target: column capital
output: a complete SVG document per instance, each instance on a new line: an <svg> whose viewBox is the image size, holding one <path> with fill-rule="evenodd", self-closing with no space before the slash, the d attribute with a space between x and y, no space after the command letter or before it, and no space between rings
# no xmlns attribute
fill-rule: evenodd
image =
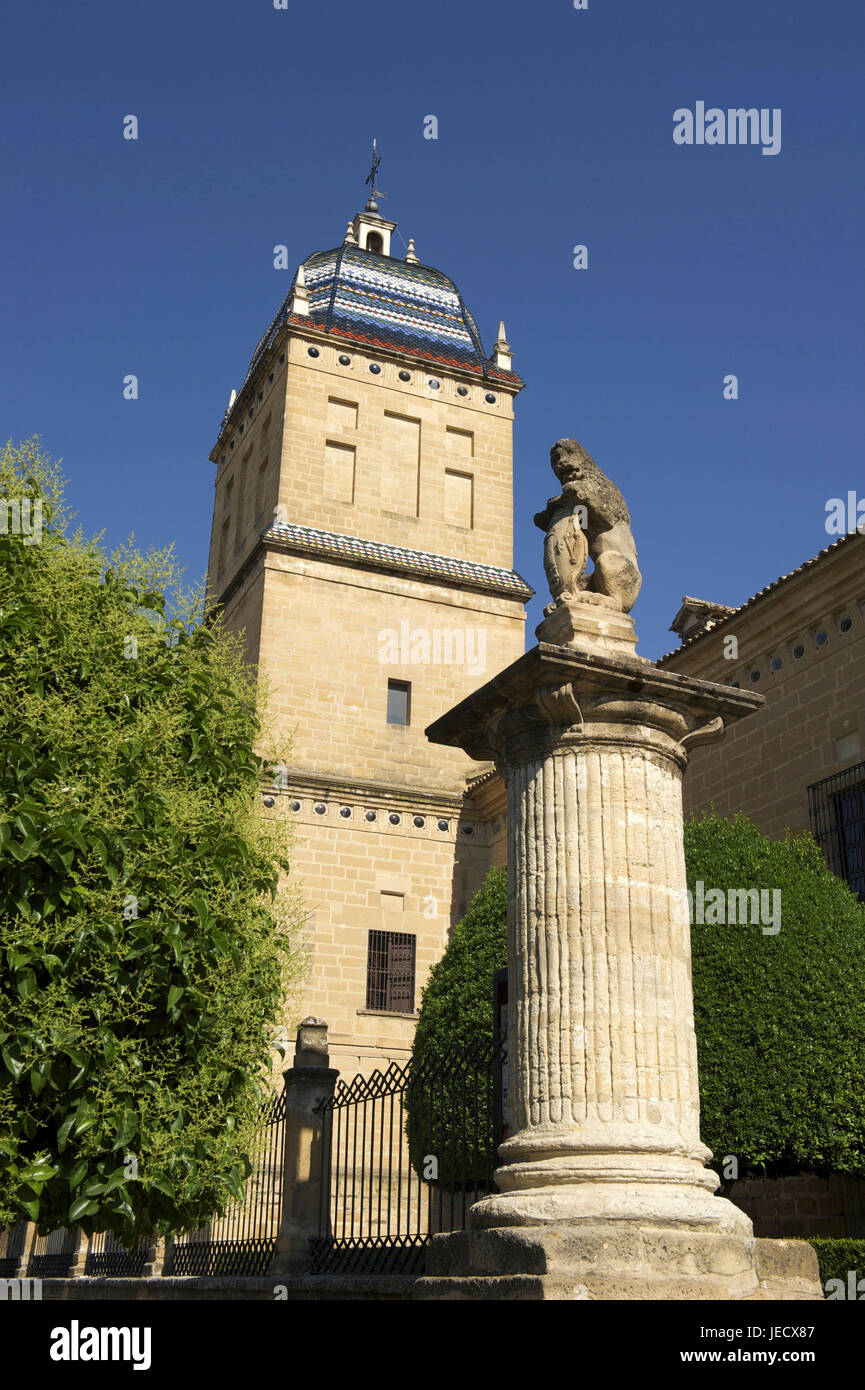
<svg viewBox="0 0 865 1390"><path fill-rule="evenodd" d="M494 760L500 765L516 764L558 748L589 742L635 745L669 756L684 770L689 746L722 734L726 725L760 708L765 696L661 670L640 658L589 652L542 642L426 729L426 735L432 742L458 747L477 760Z"/></svg>

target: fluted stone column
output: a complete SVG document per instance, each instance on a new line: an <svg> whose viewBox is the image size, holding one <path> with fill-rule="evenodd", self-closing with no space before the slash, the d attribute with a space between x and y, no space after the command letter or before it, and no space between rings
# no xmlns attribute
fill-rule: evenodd
<svg viewBox="0 0 865 1390"><path fill-rule="evenodd" d="M725 724L758 708L761 696L659 670L634 655L542 643L426 730L432 741L456 745L478 759L494 759L507 784L509 852L509 1138L500 1146L499 1191L472 1206L469 1236L434 1237L428 1267L429 1275L533 1275L545 1288L542 1297L745 1298L760 1296L751 1221L735 1205L714 1195L718 1182L699 1134L699 1097L682 818L682 777L691 745L721 733Z"/></svg>
<svg viewBox="0 0 865 1390"><path fill-rule="evenodd" d="M480 1203L473 1213L473 1225L595 1218L707 1219L730 1229L747 1229L747 1219L727 1202L707 1201L718 1181L704 1166L709 1153L699 1139L699 1098L691 984L689 924L682 833L682 775L689 724L686 712L644 697L610 701L567 680L548 684L545 677L530 706L511 711L498 731L496 750L508 787L509 859L512 873L509 1104L512 1136L501 1148L500 1196ZM616 671L604 671L615 691ZM692 710L692 724L708 711Z"/></svg>

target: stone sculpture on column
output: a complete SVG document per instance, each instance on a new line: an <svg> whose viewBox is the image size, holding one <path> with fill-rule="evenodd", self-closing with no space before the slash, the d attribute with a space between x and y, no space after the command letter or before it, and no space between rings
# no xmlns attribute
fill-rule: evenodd
<svg viewBox="0 0 865 1390"><path fill-rule="evenodd" d="M494 761L507 786L509 877L509 1137L501 1146L496 1191L472 1206L468 1232L433 1238L424 1286L426 1297L734 1299L820 1296L815 1252L802 1242L755 1241L749 1217L715 1192L718 1182L699 1132L699 1099L682 814L682 781L691 748L762 705L760 695L663 671L638 655L630 610L642 584L625 499L578 444L562 439L550 454L563 491L534 519L545 532L545 566L553 599L537 632L539 644L430 727L428 738Z"/></svg>

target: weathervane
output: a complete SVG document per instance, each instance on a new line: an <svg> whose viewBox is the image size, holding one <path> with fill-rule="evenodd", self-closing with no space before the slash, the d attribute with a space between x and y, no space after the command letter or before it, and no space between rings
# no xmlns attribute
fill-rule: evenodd
<svg viewBox="0 0 865 1390"><path fill-rule="evenodd" d="M377 173L381 163L381 158L377 155L376 141L373 137L372 150L372 159L370 172L365 180L365 184L370 184L370 197L369 202L373 204L376 198L386 198L387 194L376 188L375 183Z"/></svg>

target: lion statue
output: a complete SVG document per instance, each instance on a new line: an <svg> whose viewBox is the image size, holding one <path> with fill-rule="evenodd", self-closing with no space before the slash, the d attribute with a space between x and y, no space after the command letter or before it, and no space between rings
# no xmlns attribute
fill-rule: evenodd
<svg viewBox="0 0 865 1390"><path fill-rule="evenodd" d="M535 525L545 531L544 566L554 603L544 610L549 613L559 600L577 597L582 590L610 596L625 614L630 612L640 591L641 579L627 505L619 490L606 476L582 446L572 439L561 439L551 449L551 465L562 486L562 493L549 501L544 511L534 516ZM584 573L589 558L595 566L589 576Z"/></svg>

